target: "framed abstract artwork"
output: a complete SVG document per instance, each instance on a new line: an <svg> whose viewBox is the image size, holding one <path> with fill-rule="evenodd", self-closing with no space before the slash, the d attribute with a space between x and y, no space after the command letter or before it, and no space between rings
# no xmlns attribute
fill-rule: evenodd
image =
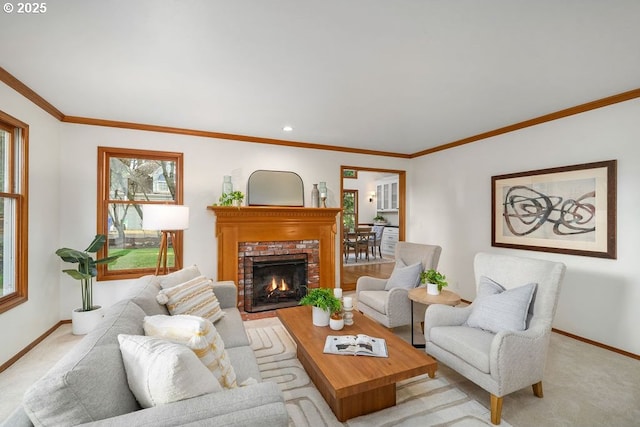
<svg viewBox="0 0 640 427"><path fill-rule="evenodd" d="M492 177L492 246L616 259L616 198L617 160L605 161L501 175Z"/></svg>

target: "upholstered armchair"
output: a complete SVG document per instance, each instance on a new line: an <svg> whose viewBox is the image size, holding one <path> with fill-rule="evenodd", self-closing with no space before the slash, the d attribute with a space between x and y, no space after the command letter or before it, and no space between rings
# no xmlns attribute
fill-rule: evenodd
<svg viewBox="0 0 640 427"><path fill-rule="evenodd" d="M397 242L395 250L396 264L390 278L383 279L366 276L358 278L356 288L357 309L364 314L374 319L383 325L389 328L412 324L410 300L408 298L408 291L420 284L420 273L427 269L436 268L438 263L441 252L441 246L420 244L407 242ZM418 311L414 316L419 321L423 320L424 312Z"/></svg>
<svg viewBox="0 0 640 427"><path fill-rule="evenodd" d="M491 418L492 424L500 424L503 396L528 386L532 386L534 396L543 397L542 381L552 324L558 301L560 286L565 270L564 263L535 259L480 253L474 258L474 269L478 295L471 305L464 307L453 307L442 305L431 305L427 308L424 319L425 350L439 362L447 365L490 393Z"/></svg>

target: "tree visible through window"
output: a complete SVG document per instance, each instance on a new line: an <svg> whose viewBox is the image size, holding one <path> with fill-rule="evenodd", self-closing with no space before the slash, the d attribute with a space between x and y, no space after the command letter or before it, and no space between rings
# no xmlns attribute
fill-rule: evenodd
<svg viewBox="0 0 640 427"><path fill-rule="evenodd" d="M118 279L136 277L154 272L158 256L161 235L159 230L144 230L142 226L143 217L142 206L146 204L182 204L182 153L175 153L99 147L99 183L100 203L98 210L98 223L99 233L108 235L108 243L99 255L106 256L104 252L108 250L108 255L124 254L113 264L99 266L98 279ZM174 267L176 263L174 257L173 248L168 248L168 266ZM177 240L182 240L182 232L176 232Z"/></svg>
<svg viewBox="0 0 640 427"><path fill-rule="evenodd" d="M0 111L0 313L26 301L28 296L27 275L27 255L28 229L27 225L28 211L28 125Z"/></svg>
<svg viewBox="0 0 640 427"><path fill-rule="evenodd" d="M358 209L358 190L343 190L343 225L347 230L354 229L357 223Z"/></svg>

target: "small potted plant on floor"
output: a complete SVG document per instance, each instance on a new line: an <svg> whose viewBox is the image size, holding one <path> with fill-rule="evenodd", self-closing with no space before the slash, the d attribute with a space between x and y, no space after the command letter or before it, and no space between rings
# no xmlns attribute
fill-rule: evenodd
<svg viewBox="0 0 640 427"><path fill-rule="evenodd" d="M299 305L312 305L312 318L314 326L327 326L330 322L330 315L341 310L341 301L333 295L333 290L326 288L313 288L300 300Z"/></svg>
<svg viewBox="0 0 640 427"><path fill-rule="evenodd" d="M434 269L430 269L421 273L421 283L427 285L427 293L431 295L439 295L443 287L447 286L446 276L442 274Z"/></svg>
<svg viewBox="0 0 640 427"><path fill-rule="evenodd" d="M91 331L99 322L103 316L101 306L94 306L92 297L93 293L93 277L97 277L97 264L109 264L123 255L115 255L96 260L89 254L98 252L107 240L107 235L98 234L86 249L82 251L69 248L60 248L55 252L63 261L78 264L78 269L66 269L62 271L77 280L81 281L82 307L74 310L72 313L72 333L75 335L82 335Z"/></svg>

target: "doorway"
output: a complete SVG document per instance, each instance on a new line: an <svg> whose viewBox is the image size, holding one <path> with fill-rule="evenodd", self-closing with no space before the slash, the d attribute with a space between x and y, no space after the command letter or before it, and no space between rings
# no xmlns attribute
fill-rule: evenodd
<svg viewBox="0 0 640 427"><path fill-rule="evenodd" d="M393 261L387 262L393 259L393 248L387 245L387 251L383 251L381 259L372 256L375 262L360 262L348 261L345 268L345 249L348 243L345 239L350 230L360 227L365 228L374 226L374 217L384 217L387 221L387 228L398 236L397 240L405 240L406 200L406 171L355 166L341 166L341 207L344 213L341 219L343 225L340 229L341 247L340 279L342 288L346 291L355 290L357 278L364 275L385 278L389 277L394 265ZM379 257L380 249L376 248Z"/></svg>

